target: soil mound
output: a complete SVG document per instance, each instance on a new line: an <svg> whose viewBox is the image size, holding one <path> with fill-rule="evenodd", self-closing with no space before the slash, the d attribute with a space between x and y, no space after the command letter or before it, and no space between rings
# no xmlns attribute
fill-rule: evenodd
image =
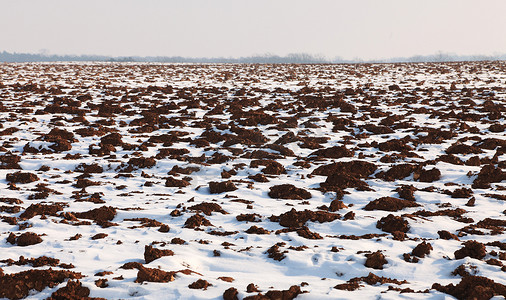
<svg viewBox="0 0 506 300"><path fill-rule="evenodd" d="M385 257L380 251L376 251L376 252L370 254L366 254L367 260L366 258L365 266L369 268L379 269L383 269L383 265L387 264L388 262Z"/></svg>
<svg viewBox="0 0 506 300"><path fill-rule="evenodd" d="M335 146L333 147L332 147L315 151L308 156L311 158L336 158L334 159L345 157L353 157L354 155L354 151L348 149L344 146Z"/></svg>
<svg viewBox="0 0 506 300"><path fill-rule="evenodd" d="M35 204L31 204L19 217L22 219L30 219L37 215L45 215L56 216L58 211L62 211L65 206L66 205L60 204L42 204L39 203Z"/></svg>
<svg viewBox="0 0 506 300"><path fill-rule="evenodd" d="M144 257L146 264L147 264L161 257L166 256L173 256L174 252L170 250L166 249L160 249L154 248L150 245L146 245L145 248Z"/></svg>
<svg viewBox="0 0 506 300"><path fill-rule="evenodd" d="M283 185L278 185L270 187L270 191L268 193L269 197L276 199L288 199L297 200L310 199L311 197L311 193L301 188L298 188L291 184L281 184Z"/></svg>
<svg viewBox="0 0 506 300"><path fill-rule="evenodd" d="M261 171L265 174L273 175L277 175L286 174L286 171L283 165L275 161L273 161L266 165L266 167Z"/></svg>
<svg viewBox="0 0 506 300"><path fill-rule="evenodd" d="M15 183L20 183L24 184L29 183L36 181L40 180L39 179L37 175L32 173L18 171L14 173L10 173L6 175L6 179L8 182Z"/></svg>
<svg viewBox="0 0 506 300"><path fill-rule="evenodd" d="M205 280L201 279L198 279L198 280L194 282L187 286L191 289L200 289L207 290L208 287L213 285L211 284Z"/></svg>
<svg viewBox="0 0 506 300"><path fill-rule="evenodd" d="M441 176L441 173L439 169L435 168L428 170L423 169L417 172L415 172L414 178L415 180L419 180L421 182L428 182L428 183L440 180Z"/></svg>
<svg viewBox="0 0 506 300"><path fill-rule="evenodd" d="M458 299L475 300L486 300L490 299L495 296L502 296L506 297L506 286L502 284L494 282L494 281L488 278L480 276L465 276L456 286L452 284L444 286L438 283L433 284L432 288L444 293L454 296Z"/></svg>
<svg viewBox="0 0 506 300"><path fill-rule="evenodd" d="M474 181L472 185L473 188L488 188L490 187L490 183L497 183L506 180L506 172L503 172L500 168L496 167L490 164L488 165L483 166L479 173L477 178Z"/></svg>
<svg viewBox="0 0 506 300"><path fill-rule="evenodd" d="M411 164L398 164L400 165L395 165L388 170L386 171L379 172L376 176L378 178L388 181L393 181L403 179L411 175L417 168L417 167Z"/></svg>
<svg viewBox="0 0 506 300"><path fill-rule="evenodd" d="M68 278L73 279L79 279L83 277L80 273L78 273L67 271L57 271L49 269L47 270L32 270L11 274L4 274L0 273L0 298L19 299L27 297L32 289L41 292L41 291L48 287L52 288L61 283Z"/></svg>
<svg viewBox="0 0 506 300"><path fill-rule="evenodd" d="M320 166L313 171L311 175L318 175L329 176L333 174L348 174L360 178L366 178L371 175L377 170L377 166L374 163L358 160L347 162L338 162L326 165Z"/></svg>
<svg viewBox="0 0 506 300"><path fill-rule="evenodd" d="M81 282L79 280L75 281L71 280L67 282L66 286L61 288L54 292L48 300L61 300L66 299L87 300L96 299L94 300L105 299L103 298L92 298L88 297L90 293L89 288L83 287Z"/></svg>
<svg viewBox="0 0 506 300"><path fill-rule="evenodd" d="M396 211L401 210L408 207L416 207L421 206L415 202L407 200L391 197L382 197L368 203L364 208L364 210L371 211L371 210Z"/></svg>
<svg viewBox="0 0 506 300"><path fill-rule="evenodd" d="M192 210L201 212L208 216L210 216L212 212L219 212L223 214L228 214L219 204L215 203L208 202L204 202L187 208L190 210Z"/></svg>
<svg viewBox="0 0 506 300"><path fill-rule="evenodd" d="M166 179L165 186L168 187L177 187L181 188L190 185L190 184L187 180L181 179L177 179L171 176L170 176Z"/></svg>
<svg viewBox="0 0 506 300"><path fill-rule="evenodd" d="M392 215L394 214L390 214L387 216L382 218L378 221L376 226L377 228L389 233L400 232L406 233L409 229L409 227L408 222L401 217L397 216Z"/></svg>
<svg viewBox="0 0 506 300"><path fill-rule="evenodd" d="M334 173L327 177L326 181L320 184L321 188L324 190L332 190L337 189L354 188L364 191L370 190L369 185L364 181L352 175L344 173Z"/></svg>
<svg viewBox="0 0 506 300"><path fill-rule="evenodd" d="M26 232L16 237L12 232L9 236L6 241L12 244L16 244L19 246L28 246L38 244L42 242L43 241L40 237L40 236L35 233L31 232Z"/></svg>
<svg viewBox="0 0 506 300"><path fill-rule="evenodd" d="M402 185L402 186L397 188L396 190L400 198L411 201L415 201L414 192L418 189L411 185Z"/></svg>
<svg viewBox="0 0 506 300"><path fill-rule="evenodd" d="M197 228L201 226L213 226L209 220L208 220L204 217L198 214L196 214L187 219L184 225L184 228L193 228L191 229Z"/></svg>
<svg viewBox="0 0 506 300"><path fill-rule="evenodd" d="M135 281L135 282L140 283L147 281L148 282L169 282L174 281L175 277L174 276L176 272L168 272L158 269L142 267L138 270L137 277Z"/></svg>
<svg viewBox="0 0 506 300"><path fill-rule="evenodd" d="M481 243L474 240L471 240L464 243L464 247L454 252L455 257L456 259L460 259L468 256L472 258L481 259L483 259L486 255L486 250L485 245Z"/></svg>
<svg viewBox="0 0 506 300"><path fill-rule="evenodd" d="M98 223L105 223L108 221L112 221L116 215L116 208L109 206L102 206L102 207L90 210L91 211L82 212L78 213L74 213L75 216L79 218L89 219L93 220Z"/></svg>
<svg viewBox="0 0 506 300"><path fill-rule="evenodd" d="M216 182L209 182L210 193L213 194L218 194L237 190L237 188L233 182L229 180L230 181Z"/></svg>
<svg viewBox="0 0 506 300"><path fill-rule="evenodd" d="M424 241L416 246L412 251L412 255L422 258L423 258L427 255L433 250L433 248L431 244Z"/></svg>
<svg viewBox="0 0 506 300"><path fill-rule="evenodd" d="M310 211L312 210L296 211L295 209L291 209L291 210L278 216L273 216L269 219L272 221L277 222L282 226L292 228L298 228L304 226L307 221L317 222L322 223L327 222L331 222L341 217L339 214L332 213L324 211Z"/></svg>

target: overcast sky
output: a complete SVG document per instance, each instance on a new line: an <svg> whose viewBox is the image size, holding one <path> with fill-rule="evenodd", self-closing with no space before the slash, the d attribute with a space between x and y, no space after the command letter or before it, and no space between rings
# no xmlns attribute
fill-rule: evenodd
<svg viewBox="0 0 506 300"><path fill-rule="evenodd" d="M348 59L358 58L369 59L433 54L439 51L466 55L478 54L491 55L506 52L506 0L425 0L421 1L401 0L309 0L305 1L295 0L135 0L0 0L0 51L60 54L92 54L122 56L140 55L145 56L235 57L269 53L283 55L290 53L320 54L330 58L340 57Z"/></svg>

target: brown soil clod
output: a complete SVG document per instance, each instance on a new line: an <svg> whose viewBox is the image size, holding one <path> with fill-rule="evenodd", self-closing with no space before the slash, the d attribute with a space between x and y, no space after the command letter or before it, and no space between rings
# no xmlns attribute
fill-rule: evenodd
<svg viewBox="0 0 506 300"><path fill-rule="evenodd" d="M406 233L409 229L410 228L408 222L404 219L403 218L398 216L394 216L393 214L389 214L389 215L380 219L377 223L376 227L386 232L392 233L397 232L401 232Z"/></svg>
<svg viewBox="0 0 506 300"><path fill-rule="evenodd" d="M299 200L310 199L311 197L311 193L301 188L298 188L291 184L281 184L283 185L278 185L270 187L270 191L268 193L269 197L276 199L286 199Z"/></svg>
<svg viewBox="0 0 506 300"><path fill-rule="evenodd" d="M173 256L174 252L170 250L166 249L160 249L154 248L149 245L145 245L144 257L146 264L148 264L153 261L161 257L166 256Z"/></svg>
<svg viewBox="0 0 506 300"><path fill-rule="evenodd" d="M237 188L233 182L231 181L226 181L222 182L209 182L209 187L211 195L212 194L218 194L237 190Z"/></svg>
<svg viewBox="0 0 506 300"><path fill-rule="evenodd" d="M198 204L188 207L189 211L190 210L201 212L210 217L212 212L218 212L222 214L228 214L219 204L210 202L203 202L199 204Z"/></svg>
<svg viewBox="0 0 506 300"><path fill-rule="evenodd" d="M416 207L421 206L413 201L406 200L393 197L382 197L368 203L363 209L368 211L375 210L392 211L392 212L404 209L410 207Z"/></svg>
<svg viewBox="0 0 506 300"><path fill-rule="evenodd" d="M296 211L294 208L289 211L284 213L279 216L271 216L269 220L277 222L282 226L292 228L297 228L301 227L305 225L307 221L320 222L318 223L331 222L340 218L339 214L322 211L310 211L312 210Z"/></svg>
<svg viewBox="0 0 506 300"><path fill-rule="evenodd" d="M486 250L485 245L481 243L474 240L471 240L464 243L464 247L458 250L454 253L456 259L460 259L468 256L472 258L481 259L483 259L486 255Z"/></svg>
<svg viewBox="0 0 506 300"><path fill-rule="evenodd" d="M383 265L387 264L388 262L385 257L386 256L380 252L382 251L377 251L375 252L370 254L366 254L367 259L364 265L369 268L379 269L383 269Z"/></svg>
<svg viewBox="0 0 506 300"><path fill-rule="evenodd" d="M232 287L224 291L223 295L223 299L226 300L238 300L238 290L236 288Z"/></svg>
<svg viewBox="0 0 506 300"><path fill-rule="evenodd" d="M501 296L506 297L506 286L500 283L498 283L488 278L480 276L465 276L457 285L451 284L444 286L438 283L432 284L432 289L451 295L459 299L467 299L486 300L490 299L495 296Z"/></svg>
<svg viewBox="0 0 506 300"><path fill-rule="evenodd" d="M196 214L187 219L184 225L184 228L190 228L194 229L199 227L202 226L213 226L209 220L208 220L204 217L198 214Z"/></svg>
<svg viewBox="0 0 506 300"><path fill-rule="evenodd" d="M169 272L158 269L142 267L138 269L137 277L135 281L135 282L139 283L146 282L170 282L175 280L174 276L176 272Z"/></svg>
<svg viewBox="0 0 506 300"><path fill-rule="evenodd" d="M49 269L45 270L31 270L10 274L4 274L0 272L0 298L19 299L29 296L30 291L35 290L40 292L47 287L52 288L61 283L66 279L79 279L83 277L81 273L79 273L68 271L59 271Z"/></svg>
<svg viewBox="0 0 506 300"><path fill-rule="evenodd" d="M42 242L43 241L41 237L35 233L31 232L25 232L18 236L15 236L12 232L7 239L7 242L18 245L23 247L38 244Z"/></svg>
<svg viewBox="0 0 506 300"><path fill-rule="evenodd" d="M191 289L200 289L207 290L208 287L213 285L211 284L205 280L201 279L198 279L198 280L192 283L188 286Z"/></svg>
<svg viewBox="0 0 506 300"><path fill-rule="evenodd" d="M14 173L10 173L6 175L6 179L7 181L15 184L18 183L24 184L33 182L39 180L39 177L35 174L27 172L23 172L19 171Z"/></svg>

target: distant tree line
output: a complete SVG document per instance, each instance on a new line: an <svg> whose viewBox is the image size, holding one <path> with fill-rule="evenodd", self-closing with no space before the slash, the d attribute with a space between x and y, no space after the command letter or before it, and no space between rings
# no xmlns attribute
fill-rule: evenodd
<svg viewBox="0 0 506 300"><path fill-rule="evenodd" d="M150 62L173 63L260 63L273 64L277 63L316 64L341 63L383 63L406 62L436 62L502 60L506 60L506 54L491 56L480 55L474 56L465 56L440 52L432 55L405 57L397 57L388 59L372 60L366 60L356 59L348 60L340 58L329 59L321 55L315 55L303 53L295 53L282 56L271 54L258 55L236 58L214 57L193 57L171 56L128 56L118 57L94 55L54 55L42 54L20 53L12 53L4 51L0 53L0 62Z"/></svg>

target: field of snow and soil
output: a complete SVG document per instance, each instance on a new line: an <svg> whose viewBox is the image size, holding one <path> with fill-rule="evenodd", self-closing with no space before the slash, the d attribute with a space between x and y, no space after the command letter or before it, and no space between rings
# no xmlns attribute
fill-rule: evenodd
<svg viewBox="0 0 506 300"><path fill-rule="evenodd" d="M506 63L474 63L354 65L167 65L133 64L0 64L0 298L61 299L86 297L152 299L447 299L485 299L506 297L506 119Z"/></svg>

